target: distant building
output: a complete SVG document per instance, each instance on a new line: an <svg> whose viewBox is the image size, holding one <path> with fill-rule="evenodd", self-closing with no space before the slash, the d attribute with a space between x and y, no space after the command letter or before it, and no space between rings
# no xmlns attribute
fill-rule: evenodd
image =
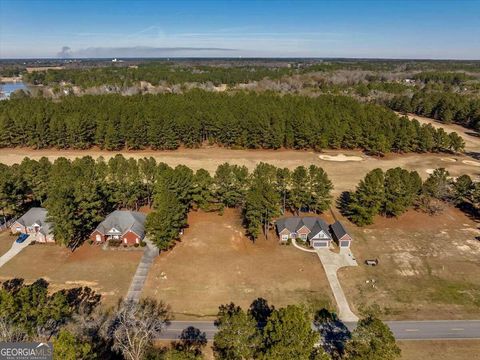
<svg viewBox="0 0 480 360"><path fill-rule="evenodd" d="M54 238L51 232L51 224L47 222L47 210L43 208L38 207L34 207L27 211L23 216L18 219L12 224L10 228L12 233L21 233L28 234L34 236L34 241L41 243L54 242Z"/></svg>

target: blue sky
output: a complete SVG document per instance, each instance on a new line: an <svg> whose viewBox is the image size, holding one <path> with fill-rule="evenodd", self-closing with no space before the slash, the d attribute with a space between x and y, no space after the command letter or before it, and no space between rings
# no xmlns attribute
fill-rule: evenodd
<svg viewBox="0 0 480 360"><path fill-rule="evenodd" d="M413 1L301 1L257 1L253 0L233 1L166 1L86 0L82 1L0 0L0 58L57 57L64 46L63 54L74 57L178 56L279 57L355 57L480 59L480 1Z"/></svg>

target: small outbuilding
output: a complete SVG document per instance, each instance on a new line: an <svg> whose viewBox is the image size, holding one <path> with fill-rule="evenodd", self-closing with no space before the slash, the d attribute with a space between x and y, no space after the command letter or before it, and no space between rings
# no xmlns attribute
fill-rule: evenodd
<svg viewBox="0 0 480 360"><path fill-rule="evenodd" d="M138 244L145 238L145 224L146 216L144 213L129 211L116 210L108 215L97 227L90 236L90 239L96 243L101 243L112 240L121 242L125 245L133 245Z"/></svg>
<svg viewBox="0 0 480 360"><path fill-rule="evenodd" d="M331 227L331 231L333 236L333 238L337 243L340 248L349 248L351 244L352 240L352 238L348 233L342 223L338 221L336 221L329 227Z"/></svg>
<svg viewBox="0 0 480 360"><path fill-rule="evenodd" d="M10 227L10 231L14 234L27 234L33 236L35 242L42 243L53 242L55 241L52 233L51 232L51 224L47 220L48 211L44 208L38 207L34 207L29 210L21 217L14 222Z"/></svg>

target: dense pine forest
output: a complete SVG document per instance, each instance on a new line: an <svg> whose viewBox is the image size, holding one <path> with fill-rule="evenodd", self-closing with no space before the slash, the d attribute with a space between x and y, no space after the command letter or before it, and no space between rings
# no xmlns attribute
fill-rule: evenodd
<svg viewBox="0 0 480 360"><path fill-rule="evenodd" d="M399 96L392 99L389 103L390 107L398 111L411 112L419 115L433 118L441 121L447 123L455 122L461 125L475 129L480 131L480 97L476 97L458 94L450 92L442 92L436 91L432 92L418 91L411 98L406 96Z"/></svg>
<svg viewBox="0 0 480 360"><path fill-rule="evenodd" d="M374 154L381 154L393 151L402 152L459 151L463 149L463 140L456 134L448 135L442 130L400 117L382 106L361 103L349 97L333 96L308 97L295 95L280 96L269 93L258 94L254 93L217 94L195 90L179 95L170 94L123 97L119 95L106 95L77 97L71 96L58 101L39 98L27 98L0 102L0 147L26 146L34 148L68 148L85 149L94 146L109 150L150 148L157 149L176 149L181 146L198 147L205 142L233 148L258 148L275 149L284 148L320 150L326 148L360 148Z"/></svg>

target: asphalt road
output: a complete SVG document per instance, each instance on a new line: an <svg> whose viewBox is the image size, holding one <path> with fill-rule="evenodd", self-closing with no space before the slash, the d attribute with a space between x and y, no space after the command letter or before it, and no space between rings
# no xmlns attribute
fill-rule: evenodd
<svg viewBox="0 0 480 360"><path fill-rule="evenodd" d="M431 340L444 339L448 340L461 339L480 339L480 320L434 320L432 321L387 321L386 323L391 329L397 340ZM174 340L178 339L183 329L192 326L197 328L206 333L207 339L213 339L216 329L212 321L172 321L170 325L161 334L160 339L167 340ZM352 329L355 325L355 323L347 323L347 328Z"/></svg>

